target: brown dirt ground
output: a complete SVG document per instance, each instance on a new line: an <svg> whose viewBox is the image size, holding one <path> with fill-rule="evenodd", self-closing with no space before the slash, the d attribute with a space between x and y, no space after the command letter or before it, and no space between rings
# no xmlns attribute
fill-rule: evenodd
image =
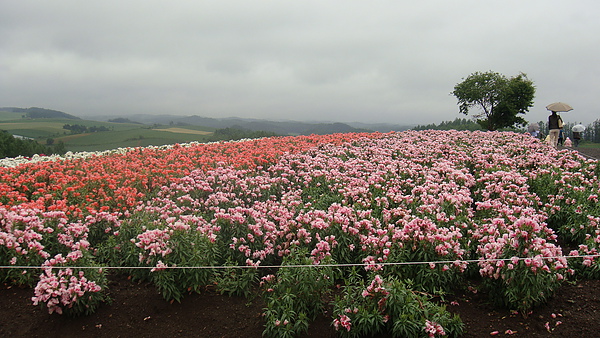
<svg viewBox="0 0 600 338"><path fill-rule="evenodd" d="M209 288L200 294L193 293L185 297L181 303L168 303L151 284L132 282L123 276L111 276L109 288L113 303L104 305L93 315L74 318L58 315L49 315L46 310L32 304L30 300L33 293L32 289L0 286L0 336L5 337L213 337L261 337L264 323L261 313L264 305L259 298L251 301L244 298L223 296ZM459 315L465 324L466 332L464 337L489 337L493 331L498 331L498 336L507 336L507 330L513 330L515 337L595 337L600 331L600 280L587 280L563 285L549 303L535 309L533 313L525 318L506 309L498 309L488 304L486 295L468 292L449 297L445 300L448 310ZM331 327L330 310L312 324L306 337L335 337L337 332ZM551 333L545 327L545 322L550 324Z"/></svg>
<svg viewBox="0 0 600 338"><path fill-rule="evenodd" d="M211 337L261 337L264 323L261 313L264 305L260 299L250 301L243 298L222 296L209 287L200 294L190 294L179 303L170 303L164 300L151 284L132 282L121 276L110 276L109 292L113 300L112 304L103 305L95 314L86 317L70 318L59 315L49 315L46 310L33 305L30 299L33 295L33 289L11 287L0 284L0 337ZM589 280L564 284L548 304L537 308L526 318L505 309L497 309L488 304L485 295L468 292L446 298L448 310L461 316L466 328L465 337L486 337L497 331L497 336L508 336L507 330L513 330L513 337L596 337L600 331L600 281ZM306 337L335 337L335 330L331 327L330 310L312 324ZM580 152L599 158L600 149L579 148ZM544 327L547 322L550 326L551 333ZM449 305L453 300L459 305Z"/></svg>

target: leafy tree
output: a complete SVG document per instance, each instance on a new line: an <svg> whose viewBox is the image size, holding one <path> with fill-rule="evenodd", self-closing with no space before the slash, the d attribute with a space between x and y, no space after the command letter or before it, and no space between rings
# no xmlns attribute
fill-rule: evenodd
<svg viewBox="0 0 600 338"><path fill-rule="evenodd" d="M526 74L521 73L515 77L508 78L499 73L489 71L484 73L480 72L476 72L470 75L460 83L455 86L452 94L458 99L459 111L467 116L472 108L477 108L481 111L474 115L475 119L484 129L492 130L519 125L525 126L527 122L518 114L525 114L533 104L533 100L535 95L535 88L532 81L527 78Z"/></svg>
<svg viewBox="0 0 600 338"><path fill-rule="evenodd" d="M15 138L12 134L2 130L0 133L0 158L24 156L29 157L38 154L64 154L66 151L64 143L60 141L52 146L48 146L41 144L34 140L30 139Z"/></svg>
<svg viewBox="0 0 600 338"><path fill-rule="evenodd" d="M600 143L600 119L598 119L588 126L585 133L583 134L589 136L585 139L590 141L592 142L599 143Z"/></svg>
<svg viewBox="0 0 600 338"><path fill-rule="evenodd" d="M5 131L0 131L0 158L10 157L25 156L31 156L35 154L40 154L49 153L50 149L43 145L33 140L27 139L21 139L13 137L13 135Z"/></svg>
<svg viewBox="0 0 600 338"><path fill-rule="evenodd" d="M65 154L66 152L66 147L63 141L61 140L57 143L53 145L52 153L55 154Z"/></svg>
<svg viewBox="0 0 600 338"><path fill-rule="evenodd" d="M92 133L96 132L109 131L109 130L110 129L105 126L95 126L87 127L83 125L73 124L74 125L67 124L63 125L63 129L65 129L70 130L72 134L78 134L91 132Z"/></svg>

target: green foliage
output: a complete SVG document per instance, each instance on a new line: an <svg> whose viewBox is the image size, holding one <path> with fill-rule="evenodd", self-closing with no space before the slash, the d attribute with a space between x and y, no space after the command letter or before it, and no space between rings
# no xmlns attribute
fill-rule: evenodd
<svg viewBox="0 0 600 338"><path fill-rule="evenodd" d="M369 285L356 272L349 276L341 296L336 298L334 305L334 325L341 337L358 337L387 335L394 337L425 337L437 335L441 336L458 337L463 333L464 325L457 315L451 315L444 307L432 303L426 295L411 290L410 286L392 276L385 280L378 275L371 275ZM426 331L430 329L435 331Z"/></svg>
<svg viewBox="0 0 600 338"><path fill-rule="evenodd" d="M600 119L598 119L588 126L585 132L584 133L584 139L592 142L599 143L600 143Z"/></svg>
<svg viewBox="0 0 600 338"><path fill-rule="evenodd" d="M484 290L488 292L490 300L498 306L518 310L521 314L526 315L536 306L543 304L551 297L561 284L561 281L557 279L556 275L552 273L547 273L541 270L535 272L521 260L513 269L502 269L502 278L497 279L487 278L483 279Z"/></svg>
<svg viewBox="0 0 600 338"><path fill-rule="evenodd" d="M118 230L114 232L105 241L98 244L97 256L104 263L110 266L145 267L146 265L141 262L139 252L134 242L137 235L142 232L143 224L150 221L145 217L142 217L138 214L133 214L129 220L121 225ZM148 269L130 269L123 271L129 274L135 280L144 280L146 281L150 279Z"/></svg>
<svg viewBox="0 0 600 338"><path fill-rule="evenodd" d="M333 284L333 268L321 266L307 267L286 267L292 265L312 265L313 263L306 250L293 247L290 255L285 257L282 265L276 275L270 275L263 277L263 286L265 290L265 298L267 306L264 313L266 323L263 335L269 337L294 337L308 330L309 322L315 319L324 306L323 296L327 294ZM322 264L332 264L331 259L322 260Z"/></svg>
<svg viewBox="0 0 600 338"><path fill-rule="evenodd" d="M91 133L95 132L110 131L108 130L110 129L105 126L91 126L89 127L84 125L76 124L65 124L62 128L68 130L73 134L87 133L89 132Z"/></svg>
<svg viewBox="0 0 600 338"><path fill-rule="evenodd" d="M222 294L227 294L230 296L242 296L248 298L253 294L253 287L258 283L258 272L256 269L246 268L241 269L239 268L226 268L228 269L223 269L215 273L214 278L214 282L216 285L218 291ZM229 262L225 265L234 265L234 263Z"/></svg>
<svg viewBox="0 0 600 338"><path fill-rule="evenodd" d="M535 88L532 81L528 79L526 75L522 73L513 78L507 78L503 75L499 73L489 71L484 73L476 72L472 74L455 86L452 93L458 100L459 112L468 116L470 110L475 107L480 109L481 113L475 115L477 121L484 129L491 130L495 130L506 127L511 127L515 125L525 125L526 121L518 114L525 114L532 105L535 94Z"/></svg>
<svg viewBox="0 0 600 338"><path fill-rule="evenodd" d="M592 190L577 188L588 184L589 177L597 175L599 167L595 164L589 163L578 163L579 167L574 168L578 173L574 173L564 170L550 170L529 180L531 188L540 198L543 205L543 209L548 215L547 224L559 234L562 240L570 244L578 245L583 244L589 234L594 234L598 227L593 220L595 216L600 215L600 206L597 202L597 197Z"/></svg>
<svg viewBox="0 0 600 338"><path fill-rule="evenodd" d="M384 268L384 276L397 276L404 280L411 280L415 289L417 290L439 295L453 291L464 282L463 272L464 268L459 265L448 263L432 264L419 264L393 265ZM451 261L460 259L454 253L447 256L440 256L436 251L436 246L444 243L431 243L427 241L415 241L410 246L410 243L402 248L392 247L387 262L433 262L441 260Z"/></svg>
<svg viewBox="0 0 600 338"><path fill-rule="evenodd" d="M591 237L586 239L583 244L579 245L578 250L572 252L572 253L582 257L574 257L569 260L569 266L574 269L577 277L585 279L591 279L595 280L600 279L600 260L597 256L600 252L599 248L598 237Z"/></svg>
<svg viewBox="0 0 600 338"><path fill-rule="evenodd" d="M55 153L52 147L48 147L30 139L19 139L5 131L0 131L0 158L24 156L30 157L36 154L48 154Z"/></svg>
<svg viewBox="0 0 600 338"><path fill-rule="evenodd" d="M332 189L334 183L329 181L325 176L318 176L313 178L308 186L302 192L302 199L304 203L310 203L314 209L327 210L333 203L341 203L343 199L342 195Z"/></svg>
<svg viewBox="0 0 600 338"><path fill-rule="evenodd" d="M67 152L65 144L62 140L57 143L53 144L52 149L53 149L52 153L57 154L64 154Z"/></svg>
<svg viewBox="0 0 600 338"><path fill-rule="evenodd" d="M181 267L208 267L218 265L220 260L219 251L216 244L205 235L192 227L180 226L168 226L151 221L152 215L134 214L129 221L122 224L116 234L100 245L99 253L107 259L108 264L135 267L127 272L135 279L151 281L159 290L165 299L179 301L187 292L200 292L201 288L209 284L213 277L214 271L210 268L177 268ZM151 270L134 268L156 266Z"/></svg>
<svg viewBox="0 0 600 338"><path fill-rule="evenodd" d="M5 268L0 269L0 283L8 283L11 285L33 287L37 281L39 273L39 270L29 269ZM25 255L18 253L12 248L8 249L5 245L0 246L0 262L6 263L4 262L11 262L11 265L20 266L41 266L45 259L37 252L32 250Z"/></svg>
<svg viewBox="0 0 600 338"><path fill-rule="evenodd" d="M216 251L212 242L205 236L194 230L190 231L175 231L170 239L170 246L174 252L163 257L147 257L156 262L157 268L151 271L150 278L166 300L173 300L180 302L186 292L200 292L201 288L209 284L213 274L213 270L204 268L176 268L179 266L185 267L210 266L216 265ZM173 267L162 269L160 268L161 263L168 267Z"/></svg>

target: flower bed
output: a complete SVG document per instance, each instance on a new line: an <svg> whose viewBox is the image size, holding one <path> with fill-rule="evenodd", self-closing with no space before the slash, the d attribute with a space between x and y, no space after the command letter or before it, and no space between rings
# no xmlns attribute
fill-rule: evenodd
<svg viewBox="0 0 600 338"><path fill-rule="evenodd" d="M224 292L249 295L251 288L261 282L267 305L265 334L272 336L293 336L305 330L336 285L341 285L345 293L335 300L336 316L332 321L343 335L354 336L384 332L400 335L461 335L461 321L449 316L443 307L436 307L426 298L466 287L468 280L478 276L493 302L526 313L548 299L562 282L574 274L598 278L598 258L579 256L596 253L600 241L597 162L583 159L573 152L555 150L530 137L512 133L411 131L392 134L341 134L325 136L277 138L241 142L138 149L80 159L24 164L2 170L0 259L3 265L45 266L44 274L28 269L1 269L3 279L22 284L37 284L35 302L47 305L50 311L84 313L104 300L102 295L107 269L99 270L102 265L122 267L135 278L152 281L167 299L180 300L186 293L213 282ZM565 258L559 242L574 248L571 259ZM401 304L413 304L419 311L405 316ZM356 310L346 305L355 297L363 297ZM223 269L223 265L249 267Z"/></svg>

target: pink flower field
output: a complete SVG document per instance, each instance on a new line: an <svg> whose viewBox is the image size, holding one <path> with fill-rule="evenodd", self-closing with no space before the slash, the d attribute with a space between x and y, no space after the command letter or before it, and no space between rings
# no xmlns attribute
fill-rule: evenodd
<svg viewBox="0 0 600 338"><path fill-rule="evenodd" d="M331 307L330 319L339 336L355 337L382 334L401 337L461 336L465 333L463 321L434 299L476 288L498 308L509 308L526 317L549 300L566 281L599 280L600 213L599 164L568 150L557 150L528 135L502 132L409 131L400 133L345 134L272 138L234 142L126 149L78 157L38 159L0 168L0 279L9 285L33 287L32 302L52 313L74 316L91 314L111 302L107 286L111 276L122 275L153 284L166 300L180 302L191 293L200 293L208 284L225 294L251 298L259 295L264 302L264 336L291 337L303 334L326 307Z"/></svg>

